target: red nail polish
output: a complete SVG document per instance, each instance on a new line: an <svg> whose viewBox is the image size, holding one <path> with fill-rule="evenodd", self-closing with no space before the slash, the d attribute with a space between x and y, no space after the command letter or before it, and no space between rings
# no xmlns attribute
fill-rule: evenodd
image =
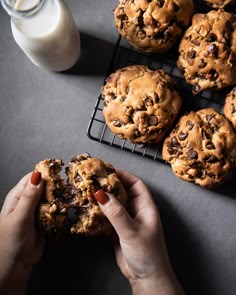
<svg viewBox="0 0 236 295"><path fill-rule="evenodd" d="M103 205L107 203L109 201L109 197L107 195L103 190L101 190L97 191L94 195L94 196L99 203Z"/></svg>
<svg viewBox="0 0 236 295"><path fill-rule="evenodd" d="M35 185L36 186L40 183L41 179L41 173L38 171L34 170L31 176L31 184Z"/></svg>

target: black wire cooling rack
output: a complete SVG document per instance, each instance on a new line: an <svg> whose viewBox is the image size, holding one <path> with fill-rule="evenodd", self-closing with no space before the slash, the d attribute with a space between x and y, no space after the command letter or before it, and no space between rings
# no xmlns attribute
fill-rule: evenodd
<svg viewBox="0 0 236 295"><path fill-rule="evenodd" d="M191 85L187 84L181 75L176 65L178 54L178 43L169 53L160 55L156 54L147 54L138 52L130 46L124 39L119 36L111 60L109 69L106 77L117 69L128 65L141 64L149 66L152 69L162 69L172 77L176 81L179 93L183 101L183 105L179 116L192 110L195 111L204 108L211 107L222 113L225 95L231 90L229 88L216 92L208 91L204 91L197 95L193 95ZM162 150L163 141L155 144L134 144L126 140L119 138L112 133L106 123L102 112L104 100L101 95L99 95L92 113L87 132L88 137L93 140L98 142L149 158L154 160L163 161L161 152ZM199 1L196 1L195 12L206 12L210 10Z"/></svg>

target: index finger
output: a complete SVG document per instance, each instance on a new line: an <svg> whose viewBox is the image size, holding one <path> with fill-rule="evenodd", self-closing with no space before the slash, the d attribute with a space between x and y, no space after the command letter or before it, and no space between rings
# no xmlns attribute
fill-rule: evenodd
<svg viewBox="0 0 236 295"><path fill-rule="evenodd" d="M154 222L154 220L158 220L158 210L153 199L151 194L148 188L144 182L139 178L133 175L128 172L117 169L118 175L121 181L127 188L127 192L131 198L130 199L130 204L129 208L131 214L137 222L143 222L150 223L151 226Z"/></svg>

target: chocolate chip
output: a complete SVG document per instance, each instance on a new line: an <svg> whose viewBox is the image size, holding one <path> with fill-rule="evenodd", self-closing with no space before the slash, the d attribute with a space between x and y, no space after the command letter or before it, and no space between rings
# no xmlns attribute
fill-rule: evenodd
<svg viewBox="0 0 236 295"><path fill-rule="evenodd" d="M184 75L185 73L185 68L183 66L179 65L178 64L178 68L179 70L181 75Z"/></svg>
<svg viewBox="0 0 236 295"><path fill-rule="evenodd" d="M112 167L108 166L106 167L105 168L105 169L107 173L107 174L111 174L115 172L115 169Z"/></svg>
<svg viewBox="0 0 236 295"><path fill-rule="evenodd" d="M140 130L136 130L134 133L135 137L137 138L141 136L140 132L138 131Z"/></svg>
<svg viewBox="0 0 236 295"><path fill-rule="evenodd" d="M83 153L85 154L79 155L77 156L72 158L70 161L71 162L81 162L85 160L91 156L87 153Z"/></svg>
<svg viewBox="0 0 236 295"><path fill-rule="evenodd" d="M195 50L191 50L191 51L187 53L187 57L191 59L194 59L196 56L196 51Z"/></svg>
<svg viewBox="0 0 236 295"><path fill-rule="evenodd" d="M71 188L67 189L70 190L71 196L74 197L75 195L82 194L82 193L81 189L77 188L74 186L70 189Z"/></svg>
<svg viewBox="0 0 236 295"><path fill-rule="evenodd" d="M203 69L204 68L205 68L207 64L204 60L205 59L200 59L199 66L199 68Z"/></svg>
<svg viewBox="0 0 236 295"><path fill-rule="evenodd" d="M208 56L210 54L211 54L215 57L217 57L218 53L218 47L214 44L210 44L208 47L207 52L203 55Z"/></svg>
<svg viewBox="0 0 236 295"><path fill-rule="evenodd" d="M165 0L157 0L157 4L160 8L163 7L163 6L165 2Z"/></svg>
<svg viewBox="0 0 236 295"><path fill-rule="evenodd" d="M80 174L79 173L78 171L75 177L75 180L78 181L82 181L82 178Z"/></svg>
<svg viewBox="0 0 236 295"><path fill-rule="evenodd" d="M175 14L170 21L169 25L172 26L172 25L177 23L177 17Z"/></svg>
<svg viewBox="0 0 236 295"><path fill-rule="evenodd" d="M209 150L214 150L215 149L215 145L211 142L210 142L206 144L206 148Z"/></svg>
<svg viewBox="0 0 236 295"><path fill-rule="evenodd" d="M177 153L181 151L181 146L176 137L175 135L173 138L170 139L172 140L167 143L167 149L168 153L172 155Z"/></svg>
<svg viewBox="0 0 236 295"><path fill-rule="evenodd" d="M186 123L186 126L188 126L188 129L191 130L193 129L194 125L195 124L191 121L189 119Z"/></svg>
<svg viewBox="0 0 236 295"><path fill-rule="evenodd" d="M180 8L179 5L178 5L174 2L173 5L176 13Z"/></svg>
<svg viewBox="0 0 236 295"><path fill-rule="evenodd" d="M63 193L62 189L55 189L52 194L53 194L54 197L59 199L63 198Z"/></svg>
<svg viewBox="0 0 236 295"><path fill-rule="evenodd" d="M142 9L139 9L138 12L139 15L138 16L135 20L135 25L139 27L139 28L143 28L144 24L143 16L144 12Z"/></svg>
<svg viewBox="0 0 236 295"><path fill-rule="evenodd" d="M171 34L166 30L164 33L163 43L164 42L165 43L171 38Z"/></svg>
<svg viewBox="0 0 236 295"><path fill-rule="evenodd" d="M118 127L122 127L122 122L120 120L116 120L114 121L113 122L113 126Z"/></svg>
<svg viewBox="0 0 236 295"><path fill-rule="evenodd" d="M236 112L236 108L233 102L232 104L231 102L230 106L231 114L234 114Z"/></svg>
<svg viewBox="0 0 236 295"><path fill-rule="evenodd" d="M158 124L158 118L156 116L152 115L153 116L149 116L148 121L149 125L154 126Z"/></svg>
<svg viewBox="0 0 236 295"><path fill-rule="evenodd" d="M200 45L200 41L197 39L192 39L191 41L194 45L199 46Z"/></svg>
<svg viewBox="0 0 236 295"><path fill-rule="evenodd" d="M172 131L172 133L177 133L180 127L180 125L177 125L177 127L176 125Z"/></svg>
<svg viewBox="0 0 236 295"><path fill-rule="evenodd" d="M142 29L137 31L137 35L138 39L142 40L145 39L146 35L146 32Z"/></svg>
<svg viewBox="0 0 236 295"><path fill-rule="evenodd" d="M184 132L180 132L178 136L179 140L181 141L185 140L188 136L188 135L187 131L186 133Z"/></svg>
<svg viewBox="0 0 236 295"><path fill-rule="evenodd" d="M225 166L226 164L226 162L224 158L220 159L220 164L221 166Z"/></svg>
<svg viewBox="0 0 236 295"><path fill-rule="evenodd" d="M186 154L188 159L198 159L198 154L194 149L190 149Z"/></svg>
<svg viewBox="0 0 236 295"><path fill-rule="evenodd" d="M214 155L212 155L206 158L205 159L206 162L211 163L215 163L219 161L217 157Z"/></svg>
<svg viewBox="0 0 236 295"><path fill-rule="evenodd" d="M212 69L209 71L209 75L210 75L212 80L216 80L219 76L218 72L214 69Z"/></svg>
<svg viewBox="0 0 236 295"><path fill-rule="evenodd" d="M208 173L208 176L211 178L215 179L216 177L216 175L212 173Z"/></svg>
<svg viewBox="0 0 236 295"><path fill-rule="evenodd" d="M212 120L213 118L213 116L211 115L206 115L206 119L208 122Z"/></svg>
<svg viewBox="0 0 236 295"><path fill-rule="evenodd" d="M145 105L146 107L151 106L153 106L153 101L152 97L148 96L145 100Z"/></svg>
<svg viewBox="0 0 236 295"><path fill-rule="evenodd" d="M213 33L211 33L207 36L206 40L207 38L207 42L211 43L209 42L215 42L217 40L217 36Z"/></svg>
<svg viewBox="0 0 236 295"><path fill-rule="evenodd" d="M157 103L161 102L161 100L157 93L154 93L154 99L155 103Z"/></svg>
<svg viewBox="0 0 236 295"><path fill-rule="evenodd" d="M201 132L202 140L209 139L209 135L206 131L202 129Z"/></svg>

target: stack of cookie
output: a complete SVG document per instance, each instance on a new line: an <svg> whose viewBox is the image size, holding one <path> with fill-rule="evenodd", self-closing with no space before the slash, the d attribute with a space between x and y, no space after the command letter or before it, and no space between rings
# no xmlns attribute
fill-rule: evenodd
<svg viewBox="0 0 236 295"><path fill-rule="evenodd" d="M144 65L132 65L117 70L108 77L102 89L102 95L104 99L103 113L107 125L114 134L133 143L158 143L164 138L163 151L163 159L170 163L175 174L182 179L209 188L215 187L228 179L232 171L236 166L236 135L233 128L236 128L236 87L227 97L224 109L225 116L210 108L192 112L181 117L177 125L173 127L182 105L182 101L175 84L171 77L162 70L152 70ZM204 90L219 90L229 86L236 85L236 16L222 9L229 4L234 4L234 1L223 1L205 0L206 4L219 10L213 10L205 14L199 13L193 15L194 7L192 0L150 0L120 0L114 12L115 25L122 37L128 41L135 50L146 53L159 54L171 50L173 46L189 24L192 16L192 24L183 34L179 47L179 54L177 65L186 82L192 85L193 94L196 94ZM165 138L166 134L171 128L172 130L169 136Z"/></svg>

